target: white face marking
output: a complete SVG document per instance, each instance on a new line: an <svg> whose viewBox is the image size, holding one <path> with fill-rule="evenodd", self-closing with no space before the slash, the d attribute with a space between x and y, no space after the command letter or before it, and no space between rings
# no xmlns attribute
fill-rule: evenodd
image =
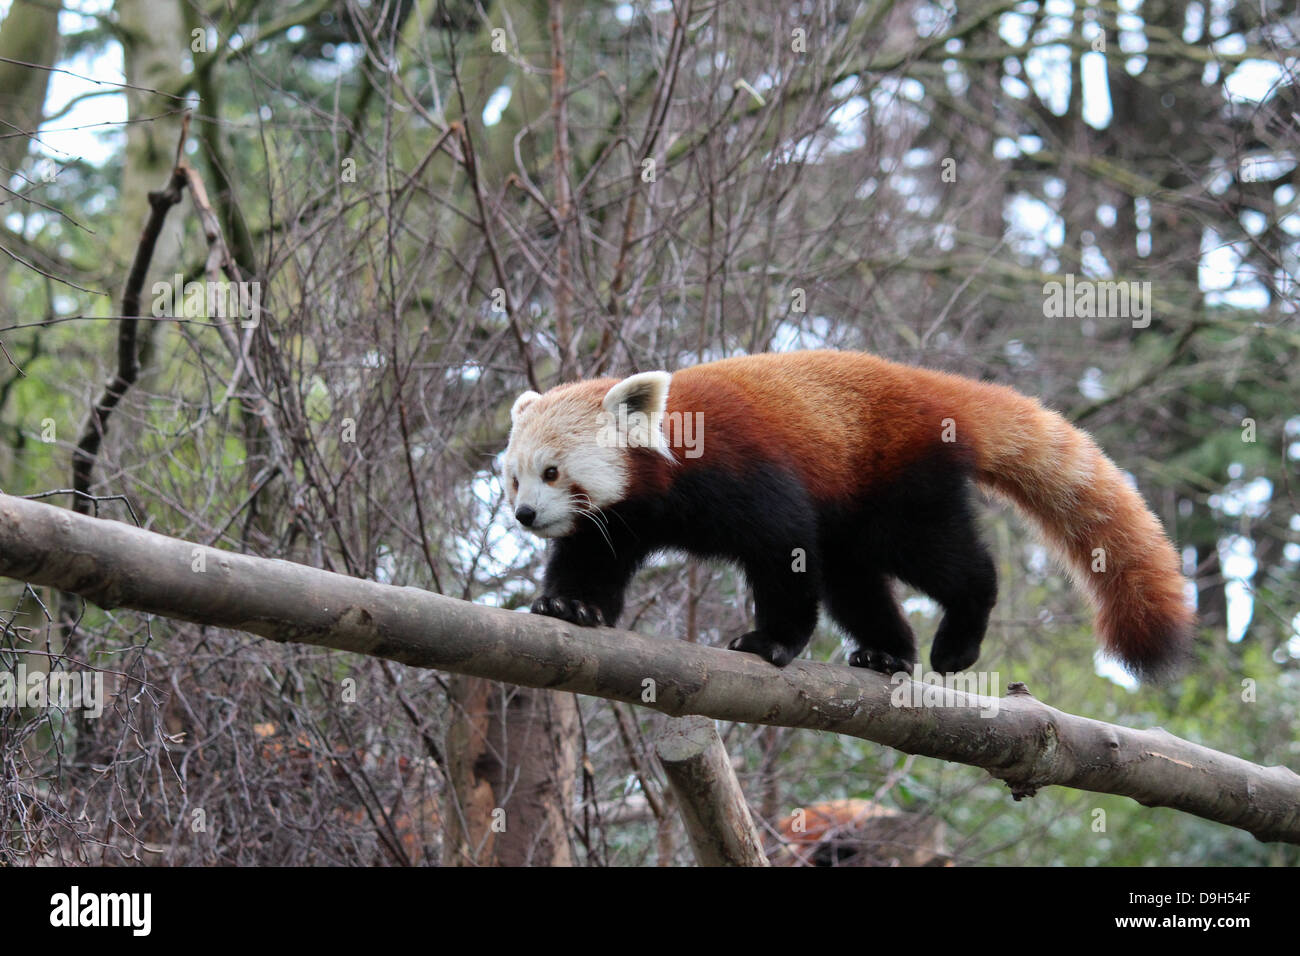
<svg viewBox="0 0 1300 956"><path fill-rule="evenodd" d="M628 483L626 449L602 446L598 441L601 426L600 407L589 390L562 388L522 403L514 419L505 458L506 498L516 516L525 506L535 513L529 531L543 538L562 537L573 532L584 511L607 507L623 499ZM554 479L547 481L548 468L556 468Z"/></svg>

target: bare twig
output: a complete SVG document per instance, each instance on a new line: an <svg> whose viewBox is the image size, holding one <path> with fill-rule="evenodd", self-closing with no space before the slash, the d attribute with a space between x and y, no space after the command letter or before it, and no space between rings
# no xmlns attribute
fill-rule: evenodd
<svg viewBox="0 0 1300 956"><path fill-rule="evenodd" d="M78 492L89 493L92 482L94 465L113 410L134 383L139 373L137 337L141 294L163 224L170 209L179 202L188 179L180 160L188 133L191 113L186 112L176 152L177 160L167 184L162 190L149 193L150 214L141 235L134 261L123 292L122 314L128 318L119 325L117 369L93 407L73 455L73 487ZM73 509L86 513L86 499L79 495L74 500Z"/></svg>

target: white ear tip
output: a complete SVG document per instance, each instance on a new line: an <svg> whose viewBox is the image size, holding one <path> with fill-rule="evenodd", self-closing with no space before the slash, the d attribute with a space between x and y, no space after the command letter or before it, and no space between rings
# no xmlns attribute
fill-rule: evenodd
<svg viewBox="0 0 1300 956"><path fill-rule="evenodd" d="M602 403L604 408L614 413L620 405L628 404L643 412L664 411L671 379L671 373L659 370L634 374L614 384L607 393Z"/></svg>
<svg viewBox="0 0 1300 956"><path fill-rule="evenodd" d="M541 397L539 393L535 391L529 390L520 395L515 401L511 409L510 415L512 424L516 422L524 410L537 399Z"/></svg>

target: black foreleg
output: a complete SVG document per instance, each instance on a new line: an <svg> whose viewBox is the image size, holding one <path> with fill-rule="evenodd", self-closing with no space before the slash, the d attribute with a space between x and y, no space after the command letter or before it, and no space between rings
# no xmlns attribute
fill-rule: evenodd
<svg viewBox="0 0 1300 956"><path fill-rule="evenodd" d="M532 604L531 612L561 619L584 626L615 625L623 609L625 591L644 555L627 542L617 541L612 545L602 534L584 531L553 542L544 577L543 592Z"/></svg>

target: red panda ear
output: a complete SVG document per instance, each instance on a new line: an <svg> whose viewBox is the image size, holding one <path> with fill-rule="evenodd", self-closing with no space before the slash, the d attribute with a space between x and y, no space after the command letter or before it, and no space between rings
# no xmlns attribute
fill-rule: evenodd
<svg viewBox="0 0 1300 956"><path fill-rule="evenodd" d="M517 422L518 418L523 412L532 402L541 397L536 391L529 390L520 395L513 404L510 415L512 425Z"/></svg>
<svg viewBox="0 0 1300 956"><path fill-rule="evenodd" d="M603 399L602 404L603 409L613 415L617 415L620 406L627 406L628 413L638 412L648 415L665 412L671 375L665 371L651 371L632 375L612 386Z"/></svg>

